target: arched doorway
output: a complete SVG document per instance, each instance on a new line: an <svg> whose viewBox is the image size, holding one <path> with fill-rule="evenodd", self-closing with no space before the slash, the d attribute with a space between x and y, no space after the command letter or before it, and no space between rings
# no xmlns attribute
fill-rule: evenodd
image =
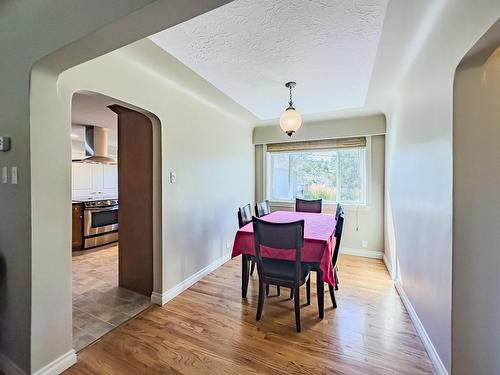
<svg viewBox="0 0 500 375"><path fill-rule="evenodd" d="M500 19L488 31L465 56L456 70L454 88L453 160L454 190L453 215L453 285L452 308L452 369L454 374L496 374L500 365L498 350L500 343L500 329L498 323L498 316L500 312L498 274L500 259L499 245L500 241L499 221L500 207L500 148L497 143L500 137Z"/></svg>
<svg viewBox="0 0 500 375"><path fill-rule="evenodd" d="M72 216L73 238L72 244L73 348L78 351L150 306L155 281L161 285L161 244L161 239L155 238L161 235L161 215L153 208L160 205L161 198L160 141L159 137L160 131L159 120L152 114L110 97L90 92L78 92L73 95L71 132L72 154Z"/></svg>

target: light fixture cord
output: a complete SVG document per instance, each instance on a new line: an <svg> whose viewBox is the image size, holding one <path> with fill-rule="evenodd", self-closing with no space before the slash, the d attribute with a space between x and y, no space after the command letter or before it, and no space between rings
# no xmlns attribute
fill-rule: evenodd
<svg viewBox="0 0 500 375"><path fill-rule="evenodd" d="M292 95L292 85L290 85L289 89L290 95L289 105L291 108L293 104Z"/></svg>

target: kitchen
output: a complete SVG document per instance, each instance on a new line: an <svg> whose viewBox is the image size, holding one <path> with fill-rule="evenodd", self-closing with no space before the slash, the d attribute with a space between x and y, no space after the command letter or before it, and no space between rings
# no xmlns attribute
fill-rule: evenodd
<svg viewBox="0 0 500 375"><path fill-rule="evenodd" d="M72 153L72 235L73 347L77 352L105 334L150 306L150 296L133 290L133 286L123 285L129 271L122 269L129 257L119 249L126 248L127 243L121 244L119 234L119 172L118 137L118 115L110 108L118 102L98 94L76 93L73 98L71 135Z"/></svg>

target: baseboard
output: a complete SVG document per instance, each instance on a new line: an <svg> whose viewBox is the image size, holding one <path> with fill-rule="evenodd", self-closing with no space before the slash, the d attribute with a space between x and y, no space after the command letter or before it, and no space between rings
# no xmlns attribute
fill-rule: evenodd
<svg viewBox="0 0 500 375"><path fill-rule="evenodd" d="M391 263L390 264L388 257L387 259L387 255L384 251L383 260L383 261L388 271L390 276L393 281L395 280L395 276L393 273L393 269Z"/></svg>
<svg viewBox="0 0 500 375"><path fill-rule="evenodd" d="M151 297L151 303L158 305L163 305L162 300L162 294L157 292L152 292Z"/></svg>
<svg viewBox="0 0 500 375"><path fill-rule="evenodd" d="M341 247L340 249L340 253L350 255L364 257L378 259L382 259L384 254L382 251L368 250L364 249L360 249Z"/></svg>
<svg viewBox="0 0 500 375"><path fill-rule="evenodd" d="M6 355L0 352L0 373L4 373L8 375L26 375L27 373L23 370L16 364L9 359Z"/></svg>
<svg viewBox="0 0 500 375"><path fill-rule="evenodd" d="M403 287L400 282L396 282L395 286L406 309L414 325L417 332L420 337L427 352L431 360L438 375L448 375L448 372L442 361L425 329L405 292Z"/></svg>
<svg viewBox="0 0 500 375"><path fill-rule="evenodd" d="M159 305L163 305L187 289L207 275L215 270L228 261L231 257L231 252L221 257L199 271L189 277L180 283L166 291L162 293L153 292L151 296L151 302Z"/></svg>
<svg viewBox="0 0 500 375"><path fill-rule="evenodd" d="M61 373L76 363L77 359L76 352L72 349L55 360L35 372L34 371L34 375L56 375Z"/></svg>

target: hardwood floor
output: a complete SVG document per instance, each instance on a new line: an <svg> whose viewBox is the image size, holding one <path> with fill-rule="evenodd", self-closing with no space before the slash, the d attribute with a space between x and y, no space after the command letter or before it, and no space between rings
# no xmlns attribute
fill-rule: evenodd
<svg viewBox="0 0 500 375"><path fill-rule="evenodd" d="M68 370L66 374L371 374L433 374L433 367L382 262L378 260L342 255L340 259L341 286L337 294L338 309L332 310L327 287L325 293L325 318L319 321L315 289L313 285L311 306L305 306L305 288L301 288L301 311L302 333L295 333L293 302L288 299L288 289L277 298L275 288L271 286L271 293L265 302L262 322L255 322L258 288L256 272L251 278L247 300L241 300L241 257L233 259L162 307L154 306L125 323L79 353L78 363Z"/></svg>

